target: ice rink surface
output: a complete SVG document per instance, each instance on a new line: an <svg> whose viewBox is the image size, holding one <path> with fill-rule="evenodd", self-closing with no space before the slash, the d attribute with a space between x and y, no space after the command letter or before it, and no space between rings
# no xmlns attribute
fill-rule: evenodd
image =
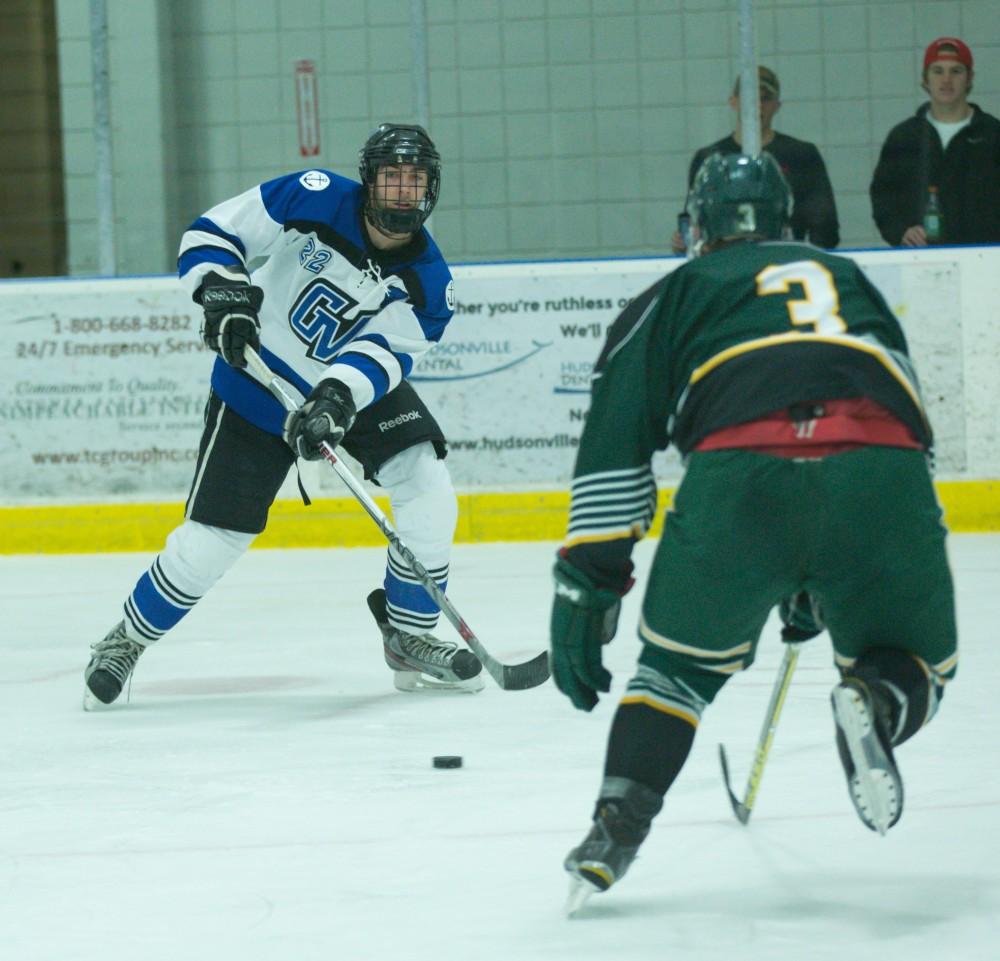
<svg viewBox="0 0 1000 961"><path fill-rule="evenodd" d="M82 673L90 645L118 620L121 603L152 555L1 557L0 562L0 705L0 956L6 961L314 961L589 961L669 959L676 961L924 961L994 961L1000 954L1000 535L962 535L950 541L958 591L961 664L936 721L897 753L907 790L903 819L883 840L865 829L854 814L836 758L827 696L836 679L825 634L804 648L749 828L733 818L719 772L716 744L725 742L741 793L781 653L775 622L768 625L755 668L733 679L702 722L694 750L627 879L571 921L561 915L567 885L560 861L588 828L615 698L607 696L591 716L575 711L550 683L531 692L502 692L491 683L477 696L396 693L364 597L382 576L382 550L251 551L178 628L140 660L128 703L96 715L81 711ZM455 550L450 597L488 648L504 659L521 660L545 648L554 544L460 546ZM620 694L639 650L634 634L639 590L627 598L618 638L605 655ZM433 770L431 757L462 754L462 770ZM636 551L640 572L649 564L652 542Z"/></svg>

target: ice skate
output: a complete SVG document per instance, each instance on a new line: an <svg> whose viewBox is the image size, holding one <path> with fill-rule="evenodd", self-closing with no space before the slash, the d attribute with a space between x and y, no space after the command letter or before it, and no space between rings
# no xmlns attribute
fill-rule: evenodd
<svg viewBox="0 0 1000 961"><path fill-rule="evenodd" d="M859 816L866 826L882 835L899 820L903 805L903 784L892 753L889 695L883 692L877 682L870 684L858 677L849 676L834 688L831 697L838 751L847 779L849 793Z"/></svg>
<svg viewBox="0 0 1000 961"><path fill-rule="evenodd" d="M638 850L650 830L651 822L662 806L662 797L646 786L624 778L605 778L591 829L583 841L567 855L563 866L570 875L570 889L565 908L566 914L571 917L582 907L593 893L602 893L622 878L635 858Z"/></svg>
<svg viewBox="0 0 1000 961"><path fill-rule="evenodd" d="M472 652L459 648L456 643L442 641L429 634L419 635L410 634L392 626L388 620L385 591L380 588L369 594L368 604L383 635L385 661L392 670L395 687L402 691L447 690L477 692L483 688L482 665Z"/></svg>
<svg viewBox="0 0 1000 961"><path fill-rule="evenodd" d="M90 711L110 705L117 699L130 676L145 647L127 636L123 619L104 638L92 645L93 654L85 670L86 688L84 698L84 709Z"/></svg>

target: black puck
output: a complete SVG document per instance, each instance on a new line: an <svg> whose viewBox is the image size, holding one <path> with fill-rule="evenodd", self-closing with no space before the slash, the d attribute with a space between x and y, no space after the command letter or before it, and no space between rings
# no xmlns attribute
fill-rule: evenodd
<svg viewBox="0 0 1000 961"><path fill-rule="evenodd" d="M435 756L432 760L433 767L440 769L448 769L461 768L463 763L462 756Z"/></svg>

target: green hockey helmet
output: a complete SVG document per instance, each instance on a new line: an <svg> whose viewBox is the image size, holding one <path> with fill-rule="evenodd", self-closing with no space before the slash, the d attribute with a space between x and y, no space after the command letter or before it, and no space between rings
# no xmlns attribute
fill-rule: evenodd
<svg viewBox="0 0 1000 961"><path fill-rule="evenodd" d="M696 174L689 197L688 207L696 233L697 250L722 240L741 239L781 239L790 220L793 200L791 190L777 162L767 152L755 157L739 154L714 153L705 160Z"/></svg>

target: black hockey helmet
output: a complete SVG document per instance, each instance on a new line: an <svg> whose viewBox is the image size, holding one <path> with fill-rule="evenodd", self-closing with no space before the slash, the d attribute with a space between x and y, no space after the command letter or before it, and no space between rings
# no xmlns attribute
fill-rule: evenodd
<svg viewBox="0 0 1000 961"><path fill-rule="evenodd" d="M697 249L724 239L781 239L790 220L793 202L791 190L777 162L766 152L754 158L748 155L715 153L709 156L699 168L692 186L688 204L693 226L697 227Z"/></svg>
<svg viewBox="0 0 1000 961"><path fill-rule="evenodd" d="M369 137L360 152L359 163L360 179L366 188L365 215L373 224L390 234L405 234L417 232L430 215L438 199L440 187L440 156L433 142L425 130L417 125L382 123ZM379 168L394 164L409 164L425 170L427 175L427 188L420 204L408 209L381 208L374 203L374 189Z"/></svg>

